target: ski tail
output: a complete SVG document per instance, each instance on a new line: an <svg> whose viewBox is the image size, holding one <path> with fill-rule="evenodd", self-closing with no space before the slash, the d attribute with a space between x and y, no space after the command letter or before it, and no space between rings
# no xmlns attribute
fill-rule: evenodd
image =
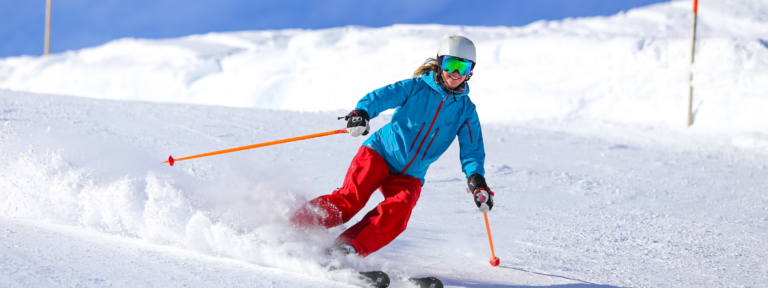
<svg viewBox="0 0 768 288"><path fill-rule="evenodd" d="M390 283L390 279L388 275L381 271L367 271L363 272L358 272L359 278L367 282L371 287L382 288L388 287Z"/></svg>
<svg viewBox="0 0 768 288"><path fill-rule="evenodd" d="M409 278L408 281L416 285L421 288L443 288L444 286L442 282L438 278L432 277L424 277L420 278Z"/></svg>

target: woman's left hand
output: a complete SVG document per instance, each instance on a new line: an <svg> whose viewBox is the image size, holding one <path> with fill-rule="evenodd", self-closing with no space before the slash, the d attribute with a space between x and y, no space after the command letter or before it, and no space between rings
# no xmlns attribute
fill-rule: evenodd
<svg viewBox="0 0 768 288"><path fill-rule="evenodd" d="M474 201L479 211L484 213L489 212L492 208L494 204L493 200L494 194L491 190L487 185L485 180L483 176L478 174L472 174L468 180L468 192L472 193Z"/></svg>

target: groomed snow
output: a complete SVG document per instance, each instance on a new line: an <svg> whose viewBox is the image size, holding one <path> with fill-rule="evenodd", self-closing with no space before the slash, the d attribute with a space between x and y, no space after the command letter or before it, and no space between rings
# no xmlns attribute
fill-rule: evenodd
<svg viewBox="0 0 768 288"><path fill-rule="evenodd" d="M762 287L768 284L768 140L768 80L767 1L700 2L701 39L695 72L697 118L694 127L684 130L690 2L680 1L655 5L612 16L536 23L523 27L464 27L400 25L377 29L354 27L309 31L298 30L219 33L164 40L123 39L97 47L40 58L23 56L0 60L0 93L0 286L237 287L355 287L349 270L324 271L322 264L361 269L383 269L396 278L391 287L409 287L397 277L434 275L451 287L516 287L539 286L576 287ZM477 42L482 60L471 83L471 96L481 114L487 155L486 178L496 194L496 205L489 216L500 267L489 266L490 253L482 215L473 208L459 164L457 144L432 166L407 231L387 247L365 259L324 255L321 248L344 229L297 231L283 223L298 205L337 188L362 139L339 135L163 165L169 154L176 157L343 128L337 117L345 114L364 93L408 76L446 34L465 34ZM369 211L383 198L377 193L363 211ZM374 130L388 121L388 114L373 120Z"/></svg>

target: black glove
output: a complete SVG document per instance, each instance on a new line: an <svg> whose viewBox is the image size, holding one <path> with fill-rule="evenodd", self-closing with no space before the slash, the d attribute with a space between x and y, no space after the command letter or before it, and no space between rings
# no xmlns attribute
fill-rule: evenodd
<svg viewBox="0 0 768 288"><path fill-rule="evenodd" d="M346 127L348 132L351 136L355 137L368 135L370 127L368 121L369 123L370 118L367 112L363 110L354 110L344 117L345 120L347 120L347 125Z"/></svg>
<svg viewBox="0 0 768 288"><path fill-rule="evenodd" d="M468 180L468 187L467 191L473 195L473 198L478 210L484 213L488 212L492 209L493 205L493 198L494 194L487 185L485 180L483 176L479 174L472 174Z"/></svg>

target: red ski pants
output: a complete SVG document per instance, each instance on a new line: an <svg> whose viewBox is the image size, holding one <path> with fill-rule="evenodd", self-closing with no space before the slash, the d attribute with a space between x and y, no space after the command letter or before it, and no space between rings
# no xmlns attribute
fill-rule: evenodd
<svg viewBox="0 0 768 288"><path fill-rule="evenodd" d="M405 230L412 211L419 198L422 184L418 179L405 175L391 174L385 161L375 150L362 145L357 154L354 158L346 174L342 187L328 195L317 197L299 209L290 220L296 225L305 227L315 225L319 225L329 228L346 223L364 207L373 193L379 189L385 198L377 207L366 214L363 219L348 229L339 236L338 240L354 247L358 254L365 257L387 245Z"/></svg>

